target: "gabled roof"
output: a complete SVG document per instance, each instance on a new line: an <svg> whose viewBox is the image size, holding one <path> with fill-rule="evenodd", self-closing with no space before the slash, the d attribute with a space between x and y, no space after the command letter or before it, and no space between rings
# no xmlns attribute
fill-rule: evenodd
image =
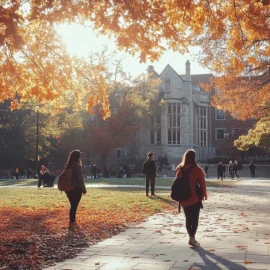
<svg viewBox="0 0 270 270"><path fill-rule="evenodd" d="M178 75L176 76L179 76L183 82L185 80L171 67L168 63L167 65L159 75L160 76L168 66L170 68Z"/></svg>
<svg viewBox="0 0 270 270"><path fill-rule="evenodd" d="M210 79L214 77L214 75L209 73L210 74L199 74L191 75L191 79L192 85L200 85L200 83L210 83Z"/></svg>

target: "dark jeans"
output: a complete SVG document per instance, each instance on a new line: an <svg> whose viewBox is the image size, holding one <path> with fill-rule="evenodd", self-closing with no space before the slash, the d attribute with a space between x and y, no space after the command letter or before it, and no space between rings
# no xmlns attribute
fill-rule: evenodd
<svg viewBox="0 0 270 270"><path fill-rule="evenodd" d="M82 196L82 191L79 189L75 188L74 190L68 191L67 190L66 194L69 200L70 204L70 222L75 222L76 220L76 214L78 206Z"/></svg>
<svg viewBox="0 0 270 270"><path fill-rule="evenodd" d="M146 195L148 195L149 191L149 186L151 183L151 195L154 195L155 193L155 176L156 178L155 174L151 173L153 174L146 174Z"/></svg>
<svg viewBox="0 0 270 270"><path fill-rule="evenodd" d="M190 237L195 237L196 232L198 227L199 218L200 208L200 204L199 202L197 203L187 207L184 207L184 211L186 219L186 228L188 233Z"/></svg>
<svg viewBox="0 0 270 270"><path fill-rule="evenodd" d="M216 172L218 173L218 180L220 177L222 181L223 179L223 172L221 171Z"/></svg>
<svg viewBox="0 0 270 270"><path fill-rule="evenodd" d="M255 178L255 170L251 170L250 173L251 171L251 177Z"/></svg>

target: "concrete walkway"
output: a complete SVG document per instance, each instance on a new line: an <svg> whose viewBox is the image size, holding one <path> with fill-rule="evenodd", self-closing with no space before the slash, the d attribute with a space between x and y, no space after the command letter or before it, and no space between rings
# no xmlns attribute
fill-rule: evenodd
<svg viewBox="0 0 270 270"><path fill-rule="evenodd" d="M184 223L184 213L162 213L149 217L147 221L131 228L122 233L86 249L75 258L45 269L69 269L78 270L107 269L114 270L118 269L157 270L169 270L222 269L242 270L247 269L270 269L270 181L255 180L257 181L238 181L235 188L210 190L208 201L204 203L204 208L201 213L200 223L196 238L201 243L201 247L192 248L187 244L188 240Z"/></svg>

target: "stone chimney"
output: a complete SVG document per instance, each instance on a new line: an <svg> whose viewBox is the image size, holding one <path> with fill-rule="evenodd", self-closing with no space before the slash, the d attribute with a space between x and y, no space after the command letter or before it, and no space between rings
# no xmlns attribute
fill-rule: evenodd
<svg viewBox="0 0 270 270"><path fill-rule="evenodd" d="M154 70L154 66L153 65L149 65L147 69L148 73L152 73L156 70Z"/></svg>
<svg viewBox="0 0 270 270"><path fill-rule="evenodd" d="M191 81L190 65L190 64L189 60L187 60L186 63L186 68L185 81Z"/></svg>

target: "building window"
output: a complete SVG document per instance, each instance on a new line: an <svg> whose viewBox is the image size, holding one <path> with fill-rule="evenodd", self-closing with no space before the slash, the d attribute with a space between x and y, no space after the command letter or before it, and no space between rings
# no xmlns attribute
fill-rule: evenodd
<svg viewBox="0 0 270 270"><path fill-rule="evenodd" d="M181 138L180 134L181 114L181 104L179 103L169 103L167 104L168 108L167 122L168 130L168 144L180 144L180 138Z"/></svg>
<svg viewBox="0 0 270 270"><path fill-rule="evenodd" d="M200 146L207 146L207 107L200 107Z"/></svg>
<svg viewBox="0 0 270 270"><path fill-rule="evenodd" d="M201 131L201 135L200 144L202 146L207 146L206 139L206 131Z"/></svg>
<svg viewBox="0 0 270 270"><path fill-rule="evenodd" d="M151 130L150 135L150 144L154 144L155 142L154 134L155 136L154 130Z"/></svg>
<svg viewBox="0 0 270 270"><path fill-rule="evenodd" d="M226 135L226 129L222 128L218 129L216 129L216 139L219 140L224 140Z"/></svg>
<svg viewBox="0 0 270 270"><path fill-rule="evenodd" d="M171 87L170 80L169 78L167 79L165 79L165 91L171 91Z"/></svg>
<svg viewBox="0 0 270 270"><path fill-rule="evenodd" d="M161 132L159 131L157 131L157 144L161 144Z"/></svg>
<svg viewBox="0 0 270 270"><path fill-rule="evenodd" d="M225 112L222 110L217 110L216 108L216 120L225 120Z"/></svg>
<svg viewBox="0 0 270 270"><path fill-rule="evenodd" d="M121 150L117 150L117 154L116 152L117 155L117 158L121 158Z"/></svg>

